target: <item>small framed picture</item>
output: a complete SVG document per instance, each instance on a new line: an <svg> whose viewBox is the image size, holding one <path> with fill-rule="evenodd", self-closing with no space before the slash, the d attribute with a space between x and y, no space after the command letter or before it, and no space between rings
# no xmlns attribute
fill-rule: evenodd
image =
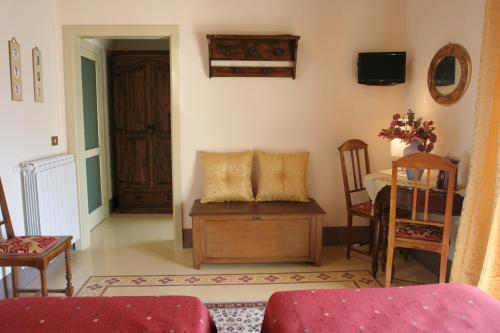
<svg viewBox="0 0 500 333"><path fill-rule="evenodd" d="M9 57L10 63L11 85L11 90L12 100L17 101L22 101L23 99L22 77L21 64L21 53L20 46L17 42L15 38L12 38L9 42Z"/></svg>
<svg viewBox="0 0 500 333"><path fill-rule="evenodd" d="M34 98L35 102L43 102L43 75L42 56L42 52L36 47L32 51L33 65L33 69L34 91Z"/></svg>

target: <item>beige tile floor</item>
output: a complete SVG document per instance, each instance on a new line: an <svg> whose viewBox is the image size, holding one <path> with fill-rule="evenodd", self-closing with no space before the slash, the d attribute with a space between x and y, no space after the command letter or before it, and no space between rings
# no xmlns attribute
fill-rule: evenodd
<svg viewBox="0 0 500 333"><path fill-rule="evenodd" d="M350 260L346 260L344 246L325 246L323 250L323 263L321 267L316 267L307 263L203 265L199 271L192 268L192 249L175 250L173 238L174 232L171 215L113 214L94 229L91 234L93 244L89 249L73 252L72 259L73 283L76 292L91 275L160 275L177 274L204 274L290 272L349 270L370 270L371 262L369 257L354 253ZM119 288L123 291L113 290L109 295L123 294L128 295L173 294L185 294L197 296L206 302L241 301L266 300L272 292L279 290L318 288L328 288L328 285L295 284L297 285L249 286L170 287L164 287L160 290L140 288ZM433 283L436 279L432 273L410 258L407 262L400 260L396 262L396 278L423 283ZM48 273L49 288L61 287L65 284L63 259L51 264ZM383 281L383 272L378 277L379 281Z"/></svg>

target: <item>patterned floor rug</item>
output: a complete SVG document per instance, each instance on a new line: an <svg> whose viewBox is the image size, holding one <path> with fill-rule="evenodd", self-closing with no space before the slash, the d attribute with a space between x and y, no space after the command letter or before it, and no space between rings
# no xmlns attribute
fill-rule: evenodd
<svg viewBox="0 0 500 333"><path fill-rule="evenodd" d="M266 302L250 302L248 303L210 303L206 304L207 307L217 327L219 333L259 333L262 324Z"/></svg>
<svg viewBox="0 0 500 333"><path fill-rule="evenodd" d="M333 283L338 283L337 287L360 288L381 287L381 285L377 280L373 278L370 272L366 270L355 270L351 271L332 271L269 273L225 274L206 274L184 275L139 275L105 276L90 276L77 293L77 296L103 296L112 289L119 288L128 288L131 290L140 287L148 287L153 288L160 293L166 287L222 286L257 285L304 284ZM119 291L127 294L126 290L123 289ZM337 286L331 285L332 289ZM303 289L308 288L305 285Z"/></svg>
<svg viewBox="0 0 500 333"><path fill-rule="evenodd" d="M169 294L169 287L191 287L203 287L259 285L284 285L284 290L299 285L301 289L313 288L320 283L327 283L329 288L376 288L382 286L380 282L373 277L369 271L363 270L355 270L351 271L326 271L304 272L267 273L225 274L166 275L90 276L75 296L103 296L117 294L137 294L138 287L144 287L139 289L139 294L148 294L152 291L159 294ZM205 303L220 333L258 333L262 324L266 302L230 302L226 303ZM394 280L393 285L410 285L415 283L410 281Z"/></svg>

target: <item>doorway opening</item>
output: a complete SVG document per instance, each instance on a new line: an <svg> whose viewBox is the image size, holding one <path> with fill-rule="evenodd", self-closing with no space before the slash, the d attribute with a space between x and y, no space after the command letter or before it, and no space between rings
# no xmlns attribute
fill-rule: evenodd
<svg viewBox="0 0 500 333"><path fill-rule="evenodd" d="M172 214L176 249L182 246L182 224L179 169L178 100L178 29L174 26L64 26L63 30L64 36L64 51L68 150L76 156L79 188L80 228L82 236L80 247L85 249L91 244L90 231L112 212L127 213L153 213Z"/></svg>
<svg viewBox="0 0 500 333"><path fill-rule="evenodd" d="M110 203L111 211L122 213L172 213L172 182L170 76L169 39L82 39L82 46L89 43L101 53L105 64L101 75L107 89L103 94L108 102L103 119L106 126L105 132L108 143L108 158L109 192L112 196ZM83 63L87 60L82 55L82 80L85 79ZM90 132L85 128L85 138ZM87 184L89 184L89 174L87 170ZM86 110L84 97L84 116Z"/></svg>

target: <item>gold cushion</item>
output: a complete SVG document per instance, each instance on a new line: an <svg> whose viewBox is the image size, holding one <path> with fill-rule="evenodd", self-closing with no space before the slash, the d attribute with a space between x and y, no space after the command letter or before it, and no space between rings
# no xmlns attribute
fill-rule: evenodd
<svg viewBox="0 0 500 333"><path fill-rule="evenodd" d="M203 165L203 196L201 200L202 203L213 202L236 201L253 201L253 195L251 181L252 162L253 154L250 150L245 152L225 153L200 152Z"/></svg>
<svg viewBox="0 0 500 333"><path fill-rule="evenodd" d="M289 154L277 154L257 152L257 173L258 173L256 201L294 201L309 202L306 181L309 152Z"/></svg>

